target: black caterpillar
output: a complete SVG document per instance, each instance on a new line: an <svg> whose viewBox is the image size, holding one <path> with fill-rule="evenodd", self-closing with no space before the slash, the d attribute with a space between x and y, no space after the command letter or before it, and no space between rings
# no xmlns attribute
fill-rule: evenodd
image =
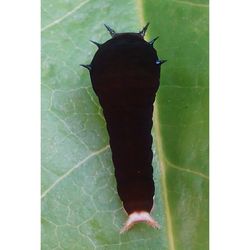
<svg viewBox="0 0 250 250"><path fill-rule="evenodd" d="M158 225L149 214L153 206L153 199L155 191L153 176L152 160L153 156L152 151L152 138L151 133L152 125L153 105L159 85L160 75L160 65L167 60L159 60L156 51L152 46L158 37L149 42L145 41L144 38L149 22L139 33L117 33L107 25L105 26L112 37L111 39L102 44L92 41L96 45L98 46L98 50L94 56L91 64L87 65L80 64L89 70L93 88L103 109L104 116L107 124L107 128L110 138L110 145L112 152L112 158L115 168L115 174L118 193L123 203L123 205L129 217L122 231L126 231L135 223L141 221L145 222L154 227L158 227Z"/></svg>

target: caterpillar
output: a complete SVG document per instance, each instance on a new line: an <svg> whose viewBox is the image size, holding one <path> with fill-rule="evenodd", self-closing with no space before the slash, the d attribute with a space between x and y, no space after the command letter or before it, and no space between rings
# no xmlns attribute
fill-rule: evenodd
<svg viewBox="0 0 250 250"><path fill-rule="evenodd" d="M148 42L143 39L150 23L147 23L145 27L138 33L126 32L128 33L118 33L107 25L104 24L111 36L111 39L102 44L91 40L98 48L90 64L80 64L89 70L92 85L101 105L110 139L110 144L115 173L118 194L129 217L120 232L124 232L130 229L135 223L144 222L155 228L159 228L159 224L149 215L153 206L153 202L155 191L152 162L153 155L152 150L152 140L151 131L153 123L152 119L153 111L153 105L156 93L159 87L160 77L160 66L167 60L159 60L157 53L153 46L158 37Z"/></svg>

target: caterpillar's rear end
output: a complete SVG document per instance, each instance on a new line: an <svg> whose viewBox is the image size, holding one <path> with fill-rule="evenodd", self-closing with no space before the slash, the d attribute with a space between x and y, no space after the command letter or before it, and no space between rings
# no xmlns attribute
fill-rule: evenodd
<svg viewBox="0 0 250 250"><path fill-rule="evenodd" d="M136 223L141 221L145 222L154 227L158 227L157 223L150 215L153 205L153 199L155 191L153 176L152 160L153 156L152 151L152 136L151 136L153 108L156 92L158 90L160 77L160 65L164 62L158 59L156 51L153 47L154 39L150 42L146 42L143 38L148 26L147 24L144 29L138 33L118 33L106 26L113 38L102 44L95 43L99 48L94 57L90 65L82 65L90 70L92 85L102 107L110 138L110 144L112 152L112 157L115 168L115 175L117 182L117 187L118 193L123 203L124 208L130 217L121 231L126 231Z"/></svg>

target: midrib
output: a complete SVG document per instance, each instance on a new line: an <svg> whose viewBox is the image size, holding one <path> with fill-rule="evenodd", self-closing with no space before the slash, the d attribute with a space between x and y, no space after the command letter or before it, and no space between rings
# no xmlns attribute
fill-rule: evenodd
<svg viewBox="0 0 250 250"><path fill-rule="evenodd" d="M158 154L159 158L160 172L161 173L159 177L161 181L162 192L163 196L163 201L165 209L164 208L165 216L165 223L167 226L167 237L169 245L169 250L176 250L175 246L173 229L172 222L171 210L170 209L168 197L168 190L166 178L166 165L165 167L166 162L164 159L163 149L162 144L162 140L160 130L159 118L158 107L157 98L154 105L154 114L153 118L155 135L156 146L156 150ZM137 9L141 26L142 28L147 22L144 17L143 8L143 0L138 0L136 1L137 7ZM146 38L148 37L148 33L146 33Z"/></svg>

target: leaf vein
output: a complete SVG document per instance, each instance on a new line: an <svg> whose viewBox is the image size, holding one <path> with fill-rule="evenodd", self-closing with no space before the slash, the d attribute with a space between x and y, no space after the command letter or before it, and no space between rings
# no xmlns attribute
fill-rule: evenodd
<svg viewBox="0 0 250 250"><path fill-rule="evenodd" d="M42 28L41 31L42 32L54 26L55 25L56 25L61 22L65 19L73 14L78 10L84 5L90 1L91 0L87 0L82 2L81 3L61 17L57 19L51 23Z"/></svg>
<svg viewBox="0 0 250 250"><path fill-rule="evenodd" d="M95 156L96 156L102 153L108 149L109 147L109 145L106 145L106 146L97 151L96 151L92 153L88 156L79 162L75 165L59 178L47 189L42 193L41 197L42 199L57 185L64 179L68 176L75 170L78 168L87 161Z"/></svg>
<svg viewBox="0 0 250 250"><path fill-rule="evenodd" d="M208 8L210 6L206 4L196 3L186 1L176 0L174 1L172 2L174 2L187 5L194 7Z"/></svg>
<svg viewBox="0 0 250 250"><path fill-rule="evenodd" d="M189 173L199 176L205 179L209 180L209 177L206 175L202 173L195 171L191 169L186 168L182 168L170 163L167 164L167 165L172 168L177 169L177 170Z"/></svg>

